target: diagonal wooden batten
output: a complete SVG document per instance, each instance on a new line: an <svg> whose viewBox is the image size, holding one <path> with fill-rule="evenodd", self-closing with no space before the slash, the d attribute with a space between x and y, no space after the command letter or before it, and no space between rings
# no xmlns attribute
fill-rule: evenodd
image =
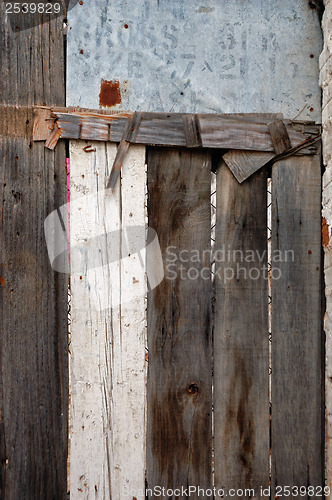
<svg viewBox="0 0 332 500"><path fill-rule="evenodd" d="M113 190L120 173L129 148L130 144L135 142L141 121L141 113L135 112L132 118L128 118L126 125L124 129L122 138L117 151L116 157L113 164L108 182L106 188Z"/></svg>

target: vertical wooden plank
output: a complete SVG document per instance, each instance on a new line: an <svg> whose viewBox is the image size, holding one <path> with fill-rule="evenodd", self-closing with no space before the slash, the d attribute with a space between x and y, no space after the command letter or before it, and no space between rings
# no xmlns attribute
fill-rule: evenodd
<svg viewBox="0 0 332 500"><path fill-rule="evenodd" d="M148 206L149 226L157 231L164 262L165 277L161 284L148 293L148 344L149 354L147 396L148 403L147 446L147 470L148 498L155 498L154 491L155 486L167 488L186 488L190 485L205 488L212 487L211 468L211 352L210 319L211 286L210 279L210 189L211 165L209 152L163 148L153 148L148 151Z"/></svg>
<svg viewBox="0 0 332 500"><path fill-rule="evenodd" d="M260 171L240 185L222 160L217 171L217 203L215 257L215 297L214 344L214 409L215 484L217 489L224 489L226 496L231 488L253 489L252 498L261 498L260 487L268 488L269 480L269 407L268 384L268 295L267 250L267 175L265 170Z"/></svg>
<svg viewBox="0 0 332 500"><path fill-rule="evenodd" d="M314 156L293 157L276 163L272 171L272 464L272 496L278 494L276 486L296 486L323 485L323 449L323 420L324 416L323 395L323 367L321 289L321 178L320 155Z"/></svg>
<svg viewBox="0 0 332 500"><path fill-rule="evenodd" d="M70 478L71 499L122 498L127 495L127 489L136 493L132 495L140 500L144 499L145 467L144 427L145 407L145 340L146 326L144 272L139 255L128 256L127 243L119 232L122 227L134 226L142 228L139 236L142 249L145 242L145 196L146 184L145 161L145 146L131 146L113 194L105 188L112 164L116 155L116 145L92 143L95 153L84 153L83 148L88 143L81 141L72 141L71 146L71 243L72 265L71 283L72 299L71 354L71 471ZM104 265L94 268L94 259L98 257L99 248L103 253ZM83 268L74 267L78 257L85 254L89 256L82 260ZM107 240L102 239L106 234Z"/></svg>
<svg viewBox="0 0 332 500"><path fill-rule="evenodd" d="M44 145L32 142L33 105L64 105L63 16L41 24L40 14L22 16L17 24L34 21L34 27L21 31L19 26L12 32L3 1L0 6L0 33L2 77L0 83L0 128L1 132L0 147L1 206L0 223L0 368L1 372L0 393L0 498L7 499L66 498L67 424L68 386L67 363L68 348L67 331L67 293L68 275L53 272L49 261L44 234L44 219L57 207L67 202L65 144L60 144L55 152L45 151Z"/></svg>

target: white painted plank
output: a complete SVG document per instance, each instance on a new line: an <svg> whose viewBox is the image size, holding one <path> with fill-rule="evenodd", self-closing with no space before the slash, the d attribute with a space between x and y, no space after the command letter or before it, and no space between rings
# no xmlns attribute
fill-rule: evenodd
<svg viewBox="0 0 332 500"><path fill-rule="evenodd" d="M141 226L140 245L144 246L145 208L145 148L141 146L131 147L123 168L123 175L113 194L104 190L111 166L116 154L116 145L101 143L92 143L95 153L84 153L85 141L72 141L70 146L71 164L71 281L72 307L70 376L71 392L71 449L70 490L72 499L111 498L125 498L124 487L137 492L136 499L144 499L138 493L144 489L145 466L144 459L145 380L145 336L146 332L144 267L137 255L127 255L125 241L128 235L122 236L117 231L122 227ZM103 258L103 266L92 268L99 260Z"/></svg>

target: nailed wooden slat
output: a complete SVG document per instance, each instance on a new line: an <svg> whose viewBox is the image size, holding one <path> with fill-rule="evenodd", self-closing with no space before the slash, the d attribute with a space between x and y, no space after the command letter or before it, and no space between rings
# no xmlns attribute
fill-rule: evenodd
<svg viewBox="0 0 332 500"><path fill-rule="evenodd" d="M135 129L135 135L130 142L153 145L196 147L200 146L213 148L234 149L274 152L274 148L267 125L275 115L219 115L215 114L197 115L170 113L142 113L136 114L139 128ZM88 140L99 140L117 142L121 140L127 117L132 117L133 113L120 113L111 115L99 114L95 112L71 112L60 109L52 109L52 116L58 119L58 124L62 138L84 138ZM291 123L288 119L285 123L292 147L299 145L312 133L315 127L310 123L307 128L304 122ZM308 150L302 150L302 154L309 154L316 151Z"/></svg>
<svg viewBox="0 0 332 500"><path fill-rule="evenodd" d="M49 136L53 129L55 120L52 116L51 108L35 108L34 112L33 135L33 140L36 141L47 140Z"/></svg>
<svg viewBox="0 0 332 500"><path fill-rule="evenodd" d="M261 151L274 151L274 147L271 138L267 125L266 120L245 120L240 117L235 119L231 118L226 119L217 115L199 115L199 120L201 131L202 141L203 147L220 148L239 149ZM306 139L303 134L293 128L289 122L287 124L287 130L293 146L302 142Z"/></svg>
<svg viewBox="0 0 332 500"><path fill-rule="evenodd" d="M117 150L116 156L113 163L108 181L107 182L107 188L113 190L115 186L117 180L120 174L122 166L128 151L130 144L126 139L131 132L132 125L136 126L137 122L133 125L133 118L128 118L126 125L123 131L123 135L121 141Z"/></svg>
<svg viewBox="0 0 332 500"><path fill-rule="evenodd" d="M136 141L137 134L139 129L142 117L142 113L138 112L135 112L130 122L130 127L125 137L126 141L130 143L135 143Z"/></svg>
<svg viewBox="0 0 332 500"><path fill-rule="evenodd" d="M262 167L267 163L274 157L274 153L269 153L258 151L231 150L226 153L222 157L226 164L229 168L239 183L241 183Z"/></svg>
<svg viewBox="0 0 332 500"><path fill-rule="evenodd" d="M170 114L144 113L138 134L135 142L153 145L161 145L186 146L186 139L183 126L182 115L180 114Z"/></svg>
<svg viewBox="0 0 332 500"><path fill-rule="evenodd" d="M292 147L292 146L285 123L281 120L276 120L269 123L268 128L274 148L276 154L280 154L283 153Z"/></svg>
<svg viewBox="0 0 332 500"><path fill-rule="evenodd" d="M0 496L1 500L18 499L64 499L67 495L67 466L68 378L67 297L68 275L54 272L49 261L44 234L44 220L50 213L67 201L65 158L65 144L59 144L55 152L45 150L44 143L32 143L33 106L45 102L55 105L64 104L63 15L46 22L39 14L24 14L18 24L35 21L34 29L23 29L19 32L13 31L3 3L0 9L1 80L0 85L0 168L1 190L0 243L0 372L0 432L1 436L0 475Z"/></svg>
<svg viewBox="0 0 332 500"><path fill-rule="evenodd" d="M260 487L268 488L269 482L269 401L268 378L268 299L267 232L267 173L264 169L253 176L243 185L239 184L222 160L217 171L217 198L215 264L215 291L214 348L213 352L214 364L214 410L215 488L224 488L227 494L230 488L253 488L255 492L254 498L261 498Z"/></svg>
<svg viewBox="0 0 332 500"><path fill-rule="evenodd" d="M132 146L124 163L121 181L117 183L112 194L104 189L112 163L116 155L116 144L91 143L95 151L89 154L84 153L85 141L74 141L70 143L71 169L71 245L72 262L71 285L72 298L71 309L71 441L70 496L75 500L82 498L126 498L123 488L136 492L136 500L144 500L144 496L138 493L144 490L145 470L145 373L146 315L144 269L136 252L128 252L126 238L118 231L133 226L143 229L138 233L140 248L144 250L145 238L146 197L145 146ZM103 256L103 266L95 267L100 250ZM83 267L76 267L80 260Z"/></svg>
<svg viewBox="0 0 332 500"><path fill-rule="evenodd" d="M211 458L211 360L210 311L211 292L210 275L210 157L207 151L174 150L167 148L150 148L147 156L149 197L148 202L149 226L157 231L163 256L166 276L159 286L148 293L148 345L149 353L147 394L148 402L147 447L147 486L152 489L156 486L177 488L198 485L203 488L212 487ZM185 262L178 260L174 262L174 254L179 255L180 250L184 250L183 259L190 259L192 250L200 257ZM185 269L181 276L181 264Z"/></svg>
<svg viewBox="0 0 332 500"><path fill-rule="evenodd" d="M57 144L57 143L61 136L61 131L58 126L58 122L55 122L54 125L52 132L51 132L46 141L45 144L46 147L51 150L54 150Z"/></svg>
<svg viewBox="0 0 332 500"><path fill-rule="evenodd" d="M184 130L186 138L186 143L187 147L201 147L202 143L200 135L199 126L198 122L197 115L193 114L183 114L183 122Z"/></svg>
<svg viewBox="0 0 332 500"><path fill-rule="evenodd" d="M321 174L320 155L306 157L294 157L277 162L272 169L272 498L277 495L276 486L312 486L324 485L323 440L323 368L324 360L323 353L321 277Z"/></svg>

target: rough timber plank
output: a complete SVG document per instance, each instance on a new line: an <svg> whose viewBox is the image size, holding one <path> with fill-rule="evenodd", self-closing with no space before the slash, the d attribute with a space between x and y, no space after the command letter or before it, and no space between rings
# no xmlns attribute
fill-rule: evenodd
<svg viewBox="0 0 332 500"><path fill-rule="evenodd" d="M239 183L241 183L244 181L262 167L276 155L273 153L251 151L235 150L231 150L223 155L223 159L226 164L229 168Z"/></svg>
<svg viewBox="0 0 332 500"><path fill-rule="evenodd" d="M267 268L267 174L264 169L240 185L222 161L217 171L217 197L215 269L214 367L215 477L216 488L255 488L255 498L260 498L258 491L261 486L268 487L269 479L269 407L268 384L268 291Z"/></svg>
<svg viewBox="0 0 332 500"><path fill-rule="evenodd" d="M210 317L210 174L211 167L209 153L204 151L176 150L165 148L151 148L148 152L148 204L149 224L158 234L164 261L166 275L162 283L148 294L148 344L149 354L147 395L148 401L147 446L147 484L152 490L156 485L171 488L197 484L203 488L211 487L211 362ZM168 252L177 254L184 249L184 260L194 251L199 255L199 261L173 262L174 256ZM181 264L185 269L182 275Z"/></svg>
<svg viewBox="0 0 332 500"><path fill-rule="evenodd" d="M275 494L275 486L296 486L323 485L323 449L323 368L321 294L321 177L320 155L309 157L295 157L277 162L272 168L272 250L275 257L272 263L272 277L280 279L272 279L272 480L272 499Z"/></svg>
<svg viewBox="0 0 332 500"><path fill-rule="evenodd" d="M146 183L144 146L132 146L123 165L122 176L118 181L112 194L104 189L116 154L116 146L110 144L90 143L96 151L88 154L83 151L87 143L82 141L71 142L71 254L75 253L75 245L81 245L82 254L93 250L93 243L99 241L95 249L98 255L99 248L106 255L104 265L93 269L94 256L84 263L83 269L76 268L71 277L72 305L71 345L71 470L70 477L72 499L125 498L124 487L137 492L136 500L143 500L144 496L138 494L144 490L145 470L144 421L145 409L145 326L144 270L140 264L138 254L128 257L124 238L116 239L120 227L140 226L143 230L140 234L142 249L145 241L145 189ZM135 289L140 286L144 293L136 295ZM108 239L105 246L101 237L106 234Z"/></svg>
<svg viewBox="0 0 332 500"><path fill-rule="evenodd" d="M46 151L43 144L32 143L33 106L43 104L64 106L63 17L14 33L5 14L5 2L0 4L0 60L2 75L0 86L1 123L0 154L1 200L0 231L0 372L0 443L0 496L2 500L66 498L68 376L67 371L67 290L68 276L54 272L49 263L44 234L44 221L48 214L65 202L67 198L65 148L62 143L55 152ZM36 22L40 21L39 16L34 14Z"/></svg>
<svg viewBox="0 0 332 500"><path fill-rule="evenodd" d="M270 132L272 142L274 146L275 153L278 155L288 150L292 147L291 143L286 126L282 120L276 120L269 123L268 126L269 134Z"/></svg>

